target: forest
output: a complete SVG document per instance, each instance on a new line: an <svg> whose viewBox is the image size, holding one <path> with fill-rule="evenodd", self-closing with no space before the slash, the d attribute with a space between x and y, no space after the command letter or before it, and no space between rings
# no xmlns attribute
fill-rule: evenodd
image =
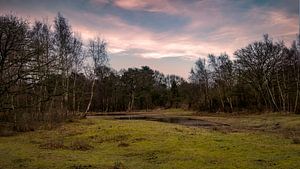
<svg viewBox="0 0 300 169"><path fill-rule="evenodd" d="M91 39L85 44L79 34L72 31L72 27L64 16L58 13L51 25L41 21L30 22L14 15L1 15L0 20L0 102L1 121L14 123L14 127L35 121L55 122L75 116L85 117L88 112L107 112L148 110L160 108L181 108L212 113L223 112L229 113L238 112L277 112L300 113L299 98L300 69L299 38L297 36L291 46L286 46L283 41L274 41L266 34L260 39L234 52L234 56L230 56L224 53L218 55L208 54L207 59L199 58L191 69L189 78L185 79L176 75L166 75L147 66L143 66L139 68L130 68L117 71L110 67L109 62L110 58L107 49L109 45L105 40L98 37Z"/></svg>

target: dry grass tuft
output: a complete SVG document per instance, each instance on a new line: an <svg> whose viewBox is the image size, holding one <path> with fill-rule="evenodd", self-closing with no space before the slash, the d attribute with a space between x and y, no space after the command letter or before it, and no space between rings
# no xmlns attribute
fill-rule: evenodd
<svg viewBox="0 0 300 169"><path fill-rule="evenodd" d="M116 162L115 163L110 169L126 169L125 165L121 162L118 161Z"/></svg>
<svg viewBox="0 0 300 169"><path fill-rule="evenodd" d="M63 139L51 139L53 140L48 140L46 143L42 144L41 143L39 147L43 149L49 149L53 150L58 149L63 149L67 147L64 146L64 142Z"/></svg>
<svg viewBox="0 0 300 169"><path fill-rule="evenodd" d="M87 142L83 140L77 140L73 141L69 148L69 149L74 150L86 151L89 150L93 149L95 147L92 146Z"/></svg>
<svg viewBox="0 0 300 169"><path fill-rule="evenodd" d="M296 137L292 138L293 145L294 144L300 144L300 138L299 137Z"/></svg>
<svg viewBox="0 0 300 169"><path fill-rule="evenodd" d="M130 145L128 143L122 142L118 144L118 147L128 147Z"/></svg>
<svg viewBox="0 0 300 169"><path fill-rule="evenodd" d="M81 165L74 165L70 168L75 169L88 169L95 168L91 165L83 165L79 164Z"/></svg>

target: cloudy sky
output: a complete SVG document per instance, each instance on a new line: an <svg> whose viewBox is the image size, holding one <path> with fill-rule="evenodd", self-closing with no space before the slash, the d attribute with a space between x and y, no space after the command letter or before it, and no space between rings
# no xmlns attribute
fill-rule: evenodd
<svg viewBox="0 0 300 169"><path fill-rule="evenodd" d="M209 53L218 54L225 52L233 57L233 52L249 43L260 39L263 34L267 33L275 40L284 40L288 46L295 38L299 30L298 23L299 22L298 13L299 7L298 0L0 0L0 14L12 13L26 18L31 21L38 20L46 20L51 24L57 12L61 12L68 20L72 26L72 30L81 34L82 38L86 41L90 38L97 36L105 39L109 43L110 64L113 68L117 69L147 65L162 72L169 74L176 74L187 78L190 70L196 59L200 57L205 58Z"/></svg>

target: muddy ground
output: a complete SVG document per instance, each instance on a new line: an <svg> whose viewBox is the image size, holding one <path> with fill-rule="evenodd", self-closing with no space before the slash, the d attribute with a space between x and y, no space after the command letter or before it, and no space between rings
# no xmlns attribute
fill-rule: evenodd
<svg viewBox="0 0 300 169"><path fill-rule="evenodd" d="M130 112L132 113L124 112L118 112L116 113L99 113L88 116L88 118L102 118L120 120L137 120L154 121L166 123L171 123L176 124L193 127L197 127L225 132L239 132L243 131L256 132L265 132L278 134L288 138L300 135L300 131L298 131L298 128L293 128L285 127L284 124L285 122L277 121L277 119L272 120L267 117L262 118L262 120L260 116L249 117L254 120L260 120L258 124L248 121L242 122L239 120L248 117L237 116L231 117L233 116L226 117L208 116L204 116L193 114L185 115L175 114L168 114L153 112ZM269 119L264 122L263 120L264 118Z"/></svg>

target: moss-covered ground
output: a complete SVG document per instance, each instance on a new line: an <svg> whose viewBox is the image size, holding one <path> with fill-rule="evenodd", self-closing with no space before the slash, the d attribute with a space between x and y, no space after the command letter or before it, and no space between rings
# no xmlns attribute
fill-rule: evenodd
<svg viewBox="0 0 300 169"><path fill-rule="evenodd" d="M243 130L232 132L224 132L217 130L183 126L182 125L140 120L112 120L100 117L98 118L80 120L70 123L66 123L52 130L38 130L31 132L19 133L14 136L4 137L0 137L0 168L6 169L31 168L55 168L59 169L66 168L101 168L156 169L158 168L169 169L230 168L276 168L293 169L300 168L300 144L294 143L292 139L273 133ZM206 117L204 118L217 121L225 118L230 122L239 126L245 121L250 118L253 124L258 125L269 124L270 119L279 119L281 126L294 127L298 125L300 120L299 116L293 117L288 116L286 119L297 119L295 120L284 120L283 116L278 117L269 115L270 117L264 115L265 120L261 120L262 116L254 116L237 120L236 118L216 117ZM170 115L177 112L169 111Z"/></svg>

